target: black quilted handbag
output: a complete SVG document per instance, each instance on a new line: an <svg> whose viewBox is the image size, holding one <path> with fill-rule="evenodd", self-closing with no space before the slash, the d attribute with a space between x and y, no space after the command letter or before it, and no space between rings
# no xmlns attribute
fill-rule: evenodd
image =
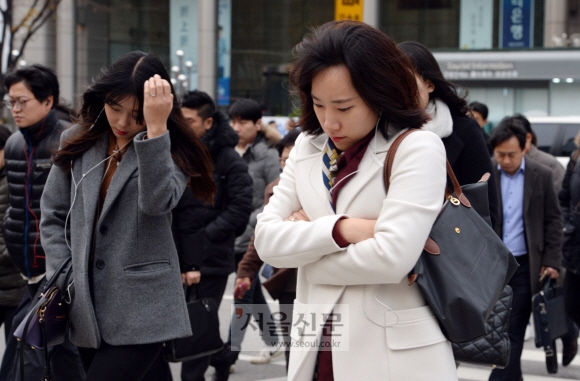
<svg viewBox="0 0 580 381"><path fill-rule="evenodd" d="M508 285L504 289L501 294L500 298L495 305L486 323L486 333L481 337L467 342L459 343L452 343L452 347L454 355L456 361L462 363L469 363L479 365L490 365L494 368L498 368L503 369L509 362L511 345L508 334L509 317L513 295L512 288Z"/></svg>
<svg viewBox="0 0 580 381"><path fill-rule="evenodd" d="M489 208L486 179L489 175L485 175L482 182L472 184L470 188L484 188L485 192L472 192L483 197L471 197L478 201L479 208L475 208L476 203L472 204L457 180L447 160L447 174L453 186L453 192L446 200L431 230L423 251L409 277L409 284L417 283L419 289L438 321L443 333L449 341L460 343L469 341L483 336L486 332L486 323L499 297L518 266L514 257L486 220L479 214L482 206ZM389 179L397 147L407 135L417 130L410 129L397 137L390 147L385 161L384 176L385 190L389 189Z"/></svg>

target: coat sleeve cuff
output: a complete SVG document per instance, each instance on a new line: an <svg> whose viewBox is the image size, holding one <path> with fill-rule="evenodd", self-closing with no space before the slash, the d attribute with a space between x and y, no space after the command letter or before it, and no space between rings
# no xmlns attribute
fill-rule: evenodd
<svg viewBox="0 0 580 381"><path fill-rule="evenodd" d="M350 243L350 242L346 240L340 232L339 226L338 223L342 220L348 218L344 216L339 219L336 222L333 228L332 232L332 236L338 246L342 248L346 247L351 244Z"/></svg>

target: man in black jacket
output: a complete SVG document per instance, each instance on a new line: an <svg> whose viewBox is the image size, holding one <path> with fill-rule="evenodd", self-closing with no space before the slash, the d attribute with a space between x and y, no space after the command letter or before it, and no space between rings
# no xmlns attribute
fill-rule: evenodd
<svg viewBox="0 0 580 381"><path fill-rule="evenodd" d="M19 131L10 136L5 145L5 163L9 192L9 204L3 224L5 244L14 263L28 284L28 290L13 320L13 331L19 325L44 289L45 280L45 256L40 239L39 225L40 219L40 201L52 163L51 156L59 147L60 136L66 125L60 121L54 111L59 99L59 85L56 75L49 69L40 65L32 65L9 74L5 77L4 84L8 92L8 99L3 102L10 110ZM51 358L54 380L84 380L84 372L76 348L67 340L62 344L54 347ZM38 380L42 378L45 362L43 350L32 350L25 345L25 374L27 380ZM12 380L18 367L18 362L5 356L0 371L0 380ZM6 353L11 353L16 350L16 341L10 333Z"/></svg>
<svg viewBox="0 0 580 381"><path fill-rule="evenodd" d="M186 190L174 212L174 234L181 264L183 282L189 285L199 282L203 295L215 299L219 307L225 290L228 277L234 270L234 238L243 232L253 209L252 204L253 192L252 181L246 164L234 149L238 142L238 135L229 125L227 117L216 109L214 102L205 92L193 91L186 94L182 100L182 111L189 125L210 151L214 167L213 179L218 187L213 206L205 204L195 199L190 191ZM210 357L182 363L181 381L193 381L204 380L204 374L210 363ZM216 361L223 356L213 356L212 365L225 370L215 375L218 380L227 380L229 367L217 366Z"/></svg>

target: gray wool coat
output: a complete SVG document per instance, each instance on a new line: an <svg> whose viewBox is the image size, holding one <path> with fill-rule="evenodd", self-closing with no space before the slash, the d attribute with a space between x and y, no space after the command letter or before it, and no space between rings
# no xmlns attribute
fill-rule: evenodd
<svg viewBox="0 0 580 381"><path fill-rule="evenodd" d="M79 347L98 348L103 340L111 345L128 345L154 343L192 335L181 280L178 258L171 230L171 211L177 204L186 186L187 178L174 162L170 154L169 131L160 137L143 140L144 133L138 134L124 155L109 186L100 217L95 223L95 218L101 184L106 164L96 165L106 157L108 133L102 137L73 164L74 183L70 173L57 166L52 166L41 201L42 218L40 225L42 243L46 253L47 277L51 276L60 263L68 256L72 256L74 283L74 298L70 313L70 340ZM93 300L89 286L89 257L94 225ZM67 226L71 251L67 246L64 235L65 218L72 208ZM73 126L62 134L63 140L71 137L77 129ZM70 207L75 195L75 183L79 183L84 173L84 179L79 184L74 204Z"/></svg>

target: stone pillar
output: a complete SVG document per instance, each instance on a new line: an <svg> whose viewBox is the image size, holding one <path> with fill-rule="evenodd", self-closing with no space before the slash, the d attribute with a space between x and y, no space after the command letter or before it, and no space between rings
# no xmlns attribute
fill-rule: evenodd
<svg viewBox="0 0 580 381"><path fill-rule="evenodd" d="M363 21L368 24L376 28L380 26L380 0L364 0L363 7Z"/></svg>
<svg viewBox="0 0 580 381"><path fill-rule="evenodd" d="M75 7L74 0L61 0L56 12L56 71L59 81L61 98L74 108L75 98L75 60L76 56L75 51Z"/></svg>
<svg viewBox="0 0 580 381"><path fill-rule="evenodd" d="M198 2L198 55L198 89L207 93L215 100L217 89L217 26L218 0L204 0Z"/></svg>
<svg viewBox="0 0 580 381"><path fill-rule="evenodd" d="M545 0L544 25L544 47L554 47L559 46L554 42L553 37L560 38L566 31L567 1L559 0Z"/></svg>

